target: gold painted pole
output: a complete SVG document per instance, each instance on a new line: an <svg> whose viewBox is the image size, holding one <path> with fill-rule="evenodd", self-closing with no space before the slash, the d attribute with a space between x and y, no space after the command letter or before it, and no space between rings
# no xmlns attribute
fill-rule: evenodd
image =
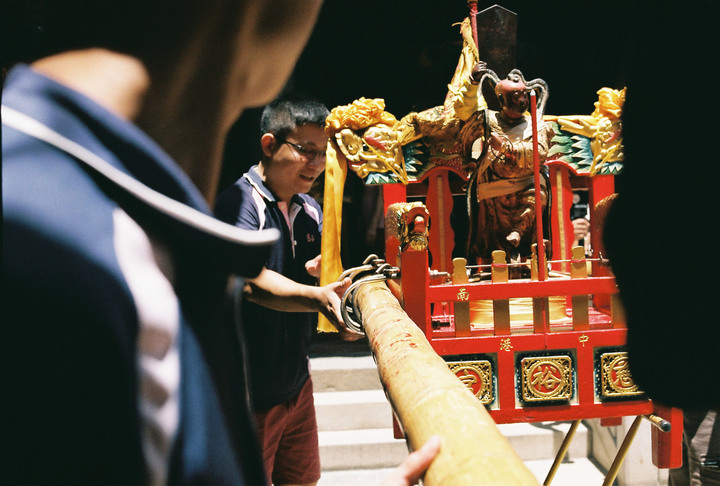
<svg viewBox="0 0 720 486"><path fill-rule="evenodd" d="M639 427L642 416L637 416L634 420L623 441L609 470L603 483L603 486L611 486L615 480L620 468L635 437Z"/></svg>
<svg viewBox="0 0 720 486"><path fill-rule="evenodd" d="M395 412L401 423L411 450L416 450L435 434L443 439L440 452L427 471L423 483L428 486L487 486L538 485L537 481L512 448L484 407L450 370L444 360L436 354L419 328L407 315L383 281L375 281L359 286L355 292L354 303L377 363L380 378Z"/></svg>
<svg viewBox="0 0 720 486"><path fill-rule="evenodd" d="M546 477L545 481L543 482L543 486L550 486L555 475L560 465L564 459L576 432L581 420L574 420L571 424L571 426L566 435L556 456L552 466Z"/></svg>
<svg viewBox="0 0 720 486"><path fill-rule="evenodd" d="M655 427L663 432L669 432L672 428L671 422L657 415L653 414L649 414L647 415L643 415L642 417L650 421Z"/></svg>

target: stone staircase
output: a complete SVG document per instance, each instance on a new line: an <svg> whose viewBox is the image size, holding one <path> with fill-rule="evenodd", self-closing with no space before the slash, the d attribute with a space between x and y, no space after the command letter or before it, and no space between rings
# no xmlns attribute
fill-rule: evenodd
<svg viewBox="0 0 720 486"><path fill-rule="evenodd" d="M323 476L319 482L319 486L370 486L379 484L408 454L405 441L393 438L391 409L382 389L375 364L365 340L353 343L334 343L329 340L315 344L311 354L311 366L314 385ZM530 424L501 424L500 430L541 484L553 462L556 453L570 424L558 421ZM591 435L587 427L580 425L565 460L551 483L556 486L602 485L605 473L589 458Z"/></svg>

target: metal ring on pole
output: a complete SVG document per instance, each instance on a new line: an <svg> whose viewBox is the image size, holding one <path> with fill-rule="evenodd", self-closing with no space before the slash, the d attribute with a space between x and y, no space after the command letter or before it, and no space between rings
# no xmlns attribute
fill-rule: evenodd
<svg viewBox="0 0 720 486"><path fill-rule="evenodd" d="M342 281L344 278L348 277L354 279L358 274L369 271L374 270L379 264L385 262L375 254L371 254L366 257L361 266L349 268L342 272L342 274L338 277L338 281Z"/></svg>
<svg viewBox="0 0 720 486"><path fill-rule="evenodd" d="M376 274L364 277L355 282L347 289L343 295L341 303L341 311L344 323L349 329L360 334L365 334L356 309L356 305L354 299L357 288L367 283L379 281L383 281L387 278L381 274ZM357 321L355 318L357 316Z"/></svg>
<svg viewBox="0 0 720 486"><path fill-rule="evenodd" d="M338 281L342 281L343 279L348 277L352 280L359 274L367 271L374 270L375 266L370 264L360 266L351 268L346 270L338 277Z"/></svg>
<svg viewBox="0 0 720 486"><path fill-rule="evenodd" d="M350 330L360 334L365 334L355 302L355 292L362 285L372 282L379 281L383 281L389 278L393 279L399 277L400 272L399 268L393 267L375 254L371 254L364 260L363 265L345 270L338 280L340 281L347 277L354 279L363 274L366 273L357 280L345 291L341 299L341 313L344 323Z"/></svg>

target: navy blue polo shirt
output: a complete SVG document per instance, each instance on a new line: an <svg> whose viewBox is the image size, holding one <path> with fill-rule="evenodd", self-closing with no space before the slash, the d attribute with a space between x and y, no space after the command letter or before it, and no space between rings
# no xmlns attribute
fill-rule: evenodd
<svg viewBox="0 0 720 486"><path fill-rule="evenodd" d="M305 263L320 254L322 223L322 211L318 203L307 194L295 194L288 209L289 224L279 206L277 196L265 185L254 166L234 184L220 193L215 206L215 214L221 220L245 229L254 230L273 228L280 230L282 237L273 246L264 266L297 282L314 286L317 280L305 271ZM296 396L309 376L309 350L312 337L317 325L317 314L306 312L285 312L269 309L245 300L241 310L243 330L248 347L251 393L253 404L256 410L264 410L289 400Z"/></svg>
<svg viewBox="0 0 720 486"><path fill-rule="evenodd" d="M169 155L136 126L75 91L22 65L11 70L3 86L2 169L3 214L2 249L2 291L0 341L4 346L0 356L4 398L0 422L0 448L5 451L0 484L88 484L121 485L150 483L234 485L266 483L262 460L246 396L241 344L226 314L233 310L224 297L230 271L247 277L258 275L269 246L242 246L233 235L239 230L214 219L202 196ZM103 161L94 167L28 129L27 116ZM150 357L157 359L168 357L168 366L150 376ZM141 383L163 383L165 393L149 394ZM105 174L120 172L135 184L118 184ZM170 413L147 413L149 403L165 406ZM143 432L153 426L163 434L153 435Z"/></svg>

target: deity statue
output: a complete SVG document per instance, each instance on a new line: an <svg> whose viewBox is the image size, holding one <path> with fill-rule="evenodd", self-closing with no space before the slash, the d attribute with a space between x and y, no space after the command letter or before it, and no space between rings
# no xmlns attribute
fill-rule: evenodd
<svg viewBox="0 0 720 486"><path fill-rule="evenodd" d="M519 70L513 70L503 81L481 61L472 36L469 20L465 19L461 25L463 49L443 104L423 111L410 113L399 119L385 110L384 100L362 98L349 105L334 108L326 123L326 130L339 156L344 157L349 167L368 184L420 181L428 171L437 166L447 167L467 180L470 238L467 245L467 258L471 262L490 257L493 250L504 250L513 262L531 256L531 246L535 241L535 197L531 116L528 112L530 89L537 92L538 153L541 164L547 156L549 127L541 120L548 93L547 84L539 78L527 82ZM489 109L480 89L485 81L493 85L501 107L499 111ZM541 195L543 209L548 205L547 180L543 165Z"/></svg>
<svg viewBox="0 0 720 486"><path fill-rule="evenodd" d="M449 85L444 104L421 112L407 114L395 126L407 163L419 158L425 167L448 166L468 179L469 240L467 244L466 258L471 262L490 258L493 250L504 250L512 262L531 256L531 247L536 239L536 228L532 118L528 111L530 90L534 90L537 98L537 142L541 176L540 194L543 211L547 208L549 195L546 171L543 163L547 157L551 129L542 119L549 92L547 84L540 78L526 81L521 71L514 69L502 80L479 59L477 48L473 42L469 22L463 22L461 29L464 45L455 73ZM491 83L501 107L499 111L489 109L481 89L484 83Z"/></svg>
<svg viewBox="0 0 720 486"><path fill-rule="evenodd" d="M471 146L470 161L476 168L470 179L468 190L468 201L470 217L470 234L468 248L468 260L490 258L493 250L504 250L512 262L530 256L532 244L536 241L536 226L532 116L528 113L530 89L540 92L541 98L537 112L537 146L541 179L540 195L542 208L546 209L548 202L548 181L543 163L547 157L550 129L541 119L548 90L544 82L538 78L527 83L520 71L515 69L502 81L491 71L484 72L479 80L475 70L473 74L473 82L481 83L488 78L495 81L495 92L501 107L500 111L490 110L475 113L473 117L481 121L485 125L484 144L479 137Z"/></svg>

